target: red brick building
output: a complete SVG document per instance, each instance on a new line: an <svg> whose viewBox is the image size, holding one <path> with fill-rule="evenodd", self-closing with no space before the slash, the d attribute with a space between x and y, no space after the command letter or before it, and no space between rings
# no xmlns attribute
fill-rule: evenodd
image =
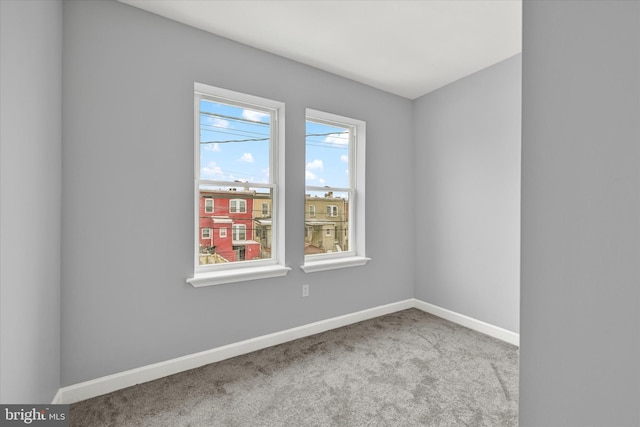
<svg viewBox="0 0 640 427"><path fill-rule="evenodd" d="M238 191L237 190L200 191L199 214L199 245L201 254L215 254L215 257L201 257L201 264L221 262L231 262L257 259L261 258L260 243L254 240L254 201L255 193L250 191Z"/></svg>

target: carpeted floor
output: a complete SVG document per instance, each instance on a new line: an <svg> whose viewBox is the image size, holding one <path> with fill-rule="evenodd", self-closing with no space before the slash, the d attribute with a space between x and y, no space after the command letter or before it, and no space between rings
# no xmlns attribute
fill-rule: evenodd
<svg viewBox="0 0 640 427"><path fill-rule="evenodd" d="M409 309L206 366L74 404L70 408L71 427L140 426L158 427L207 426L447 426L516 426L518 402L518 348L415 309Z"/></svg>

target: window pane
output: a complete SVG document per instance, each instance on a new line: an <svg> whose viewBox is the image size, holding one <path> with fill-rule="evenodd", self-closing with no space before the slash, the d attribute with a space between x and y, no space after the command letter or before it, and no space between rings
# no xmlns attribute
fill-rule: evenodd
<svg viewBox="0 0 640 427"><path fill-rule="evenodd" d="M349 193L328 190L324 192L313 191L307 192L305 200L305 255L340 252L349 250ZM310 213L315 210L314 215Z"/></svg>
<svg viewBox="0 0 640 427"><path fill-rule="evenodd" d="M328 125L311 121L306 121L306 186L323 186L349 188L349 152L350 132L349 128Z"/></svg>
<svg viewBox="0 0 640 427"><path fill-rule="evenodd" d="M199 248L200 255L198 260L200 265L272 258L272 218L262 214L265 205L270 213L273 199L271 188L215 186L217 185L200 185L200 224L201 236L205 235L204 229L212 229L207 238L201 238ZM207 212L205 205L205 200L212 200L214 209L212 213ZM233 203L239 208L234 211L231 207Z"/></svg>
<svg viewBox="0 0 640 427"><path fill-rule="evenodd" d="M270 156L271 118L269 112L229 105L205 99L200 99L200 179L217 181L267 183L271 182L270 175Z"/></svg>

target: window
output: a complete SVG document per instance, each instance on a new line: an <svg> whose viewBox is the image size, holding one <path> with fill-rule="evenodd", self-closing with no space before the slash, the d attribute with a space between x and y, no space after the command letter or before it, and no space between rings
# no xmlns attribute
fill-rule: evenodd
<svg viewBox="0 0 640 427"><path fill-rule="evenodd" d="M231 200L230 201L230 205L229 212L232 213L246 213L247 211L247 201L242 199L233 199Z"/></svg>
<svg viewBox="0 0 640 427"><path fill-rule="evenodd" d="M209 230L210 241L205 245L196 238L194 257L194 276L186 281L196 287L269 277L283 276L290 270L284 263L284 171L279 167L284 165L284 103L196 83L194 87L194 106L195 178L194 182L195 204L195 230L210 228L209 223L224 224L217 236ZM254 206L259 202L268 204L271 208L271 219L261 232L268 245L251 239L258 220ZM232 233L231 239L225 239L229 225ZM234 246L234 242L242 242L241 246Z"/></svg>
<svg viewBox="0 0 640 427"><path fill-rule="evenodd" d="M305 191L306 195L305 202L310 217L304 220L308 231L305 236L305 260L302 269L306 272L310 272L365 264L369 259L365 255L365 122L358 120L310 109L306 109L305 176L306 182ZM326 215L315 218L317 205Z"/></svg>
<svg viewBox="0 0 640 427"><path fill-rule="evenodd" d="M269 214L269 204L265 202L263 202L262 205L262 215L263 217L267 217Z"/></svg>
<svg viewBox="0 0 640 427"><path fill-rule="evenodd" d="M210 239L211 237L211 229L209 228L203 228L202 231L202 239Z"/></svg>
<svg viewBox="0 0 640 427"><path fill-rule="evenodd" d="M205 213L213 213L214 209L214 203L212 198L206 198L205 200L204 198L205 206Z"/></svg>
<svg viewBox="0 0 640 427"><path fill-rule="evenodd" d="M236 241L241 241L246 240L246 225L242 224L234 224L232 227L232 239Z"/></svg>
<svg viewBox="0 0 640 427"><path fill-rule="evenodd" d="M337 217L338 215L338 206L334 205L328 205L327 208L327 216L332 217Z"/></svg>

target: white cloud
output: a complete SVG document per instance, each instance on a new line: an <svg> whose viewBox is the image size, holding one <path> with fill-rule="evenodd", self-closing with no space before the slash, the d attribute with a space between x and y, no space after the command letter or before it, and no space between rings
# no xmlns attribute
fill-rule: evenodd
<svg viewBox="0 0 640 427"><path fill-rule="evenodd" d="M229 121L220 118L208 116L205 119L205 123L210 126L221 128L228 128L230 124Z"/></svg>
<svg viewBox="0 0 640 427"><path fill-rule="evenodd" d="M308 170L307 170L305 174L307 180L313 180L317 179L317 176Z"/></svg>
<svg viewBox="0 0 640 427"><path fill-rule="evenodd" d="M309 170L323 170L323 161L319 159L316 159L311 162L307 163L306 168Z"/></svg>
<svg viewBox="0 0 640 427"><path fill-rule="evenodd" d="M342 159L340 160L346 163L348 163L349 159L348 155L341 155L340 159Z"/></svg>
<svg viewBox="0 0 640 427"><path fill-rule="evenodd" d="M251 153L244 153L240 159L238 160L240 161L249 163L253 163L254 161L254 159Z"/></svg>
<svg viewBox="0 0 640 427"><path fill-rule="evenodd" d="M212 161L207 164L207 166L201 168L201 175L206 178L217 177L224 176L224 173L222 171L221 167L220 167L215 164L217 163Z"/></svg>
<svg viewBox="0 0 640 427"><path fill-rule="evenodd" d="M221 149L218 143L214 143L210 144L204 144L204 150L214 152L220 152L221 150Z"/></svg>
<svg viewBox="0 0 640 427"><path fill-rule="evenodd" d="M242 117L249 120L256 121L268 122L269 120L269 114L264 113L252 110L243 110L242 115Z"/></svg>
<svg viewBox="0 0 640 427"><path fill-rule="evenodd" d="M342 133L338 134L333 134L326 136L323 142L328 143L339 145L347 145L349 141L348 134L349 133Z"/></svg>
<svg viewBox="0 0 640 427"><path fill-rule="evenodd" d="M319 182L320 184L324 184L325 182L325 180L321 178L320 177Z"/></svg>

